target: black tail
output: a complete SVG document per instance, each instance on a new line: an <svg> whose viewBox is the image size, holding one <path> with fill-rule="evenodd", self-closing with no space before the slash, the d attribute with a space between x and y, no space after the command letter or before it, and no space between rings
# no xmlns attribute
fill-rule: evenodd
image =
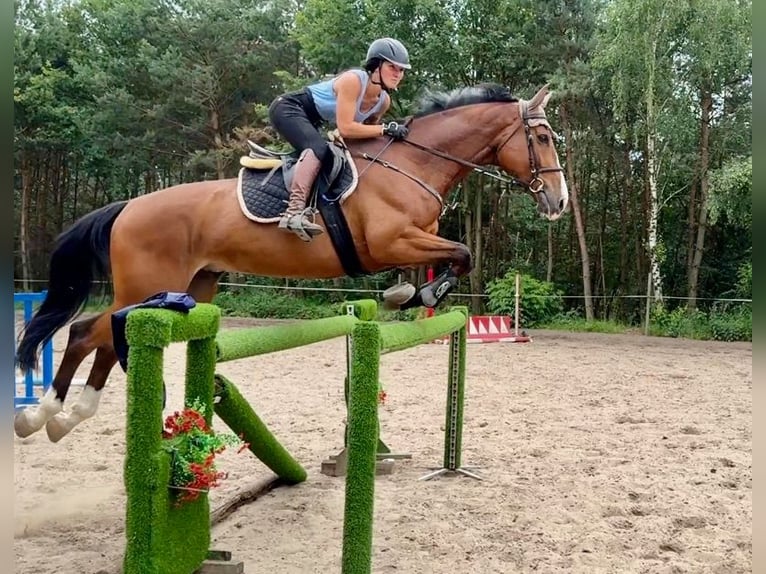
<svg viewBox="0 0 766 574"><path fill-rule="evenodd" d="M22 337L18 345L16 356L17 363L24 372L36 367L38 348L44 344L63 326L81 311L94 287L94 281L108 279L110 272L109 251L111 230L115 220L128 202L120 200L81 217L73 226L58 237L50 261L48 289L44 300L22 332Z"/></svg>

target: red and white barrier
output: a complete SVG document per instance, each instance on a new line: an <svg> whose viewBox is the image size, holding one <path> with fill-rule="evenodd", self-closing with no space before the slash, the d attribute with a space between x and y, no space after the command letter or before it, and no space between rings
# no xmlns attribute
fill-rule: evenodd
<svg viewBox="0 0 766 574"><path fill-rule="evenodd" d="M474 343L501 342L530 342L531 338L527 336L514 333L510 316L469 316L467 320L467 343Z"/></svg>
<svg viewBox="0 0 766 574"><path fill-rule="evenodd" d="M532 338L524 334L518 334L514 332L512 322L510 316L469 316L467 319L467 330L466 337L467 343L481 343L500 342L513 343L532 342ZM447 343L449 340L448 336L434 341L434 343Z"/></svg>
<svg viewBox="0 0 766 574"><path fill-rule="evenodd" d="M507 342L531 342L532 338L514 328L510 316L469 316L467 320L467 334L466 338L468 343ZM520 276L517 272L516 276L515 301L515 316L519 317L520 287ZM427 282L434 281L434 271L430 266L427 270ZM433 317L434 309L426 308L426 317ZM447 343L449 337L432 341L436 343Z"/></svg>

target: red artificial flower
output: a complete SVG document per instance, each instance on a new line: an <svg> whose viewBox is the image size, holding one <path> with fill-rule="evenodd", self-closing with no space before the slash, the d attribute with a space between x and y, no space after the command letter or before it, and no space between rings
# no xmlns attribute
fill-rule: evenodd
<svg viewBox="0 0 766 574"><path fill-rule="evenodd" d="M207 425L204 415L204 406L198 401L194 401L191 406L166 418L162 437L167 439L167 450L172 453L171 472L171 487L182 491L175 500L178 505L197 499L200 494L220 485L220 481L227 477L227 473L218 471L215 467L215 456L225 450L227 446L238 446L238 453L250 446L243 439L232 434L217 434Z"/></svg>

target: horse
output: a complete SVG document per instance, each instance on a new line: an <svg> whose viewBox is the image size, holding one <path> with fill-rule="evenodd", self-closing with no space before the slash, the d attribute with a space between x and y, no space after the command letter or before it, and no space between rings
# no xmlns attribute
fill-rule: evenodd
<svg viewBox="0 0 766 574"><path fill-rule="evenodd" d="M199 302L212 302L221 274L228 271L283 278L326 279L349 275L327 233L308 243L270 223L255 223L245 216L236 196L237 178L184 183L102 207L83 216L57 238L49 263L49 283L46 297L22 333L15 362L23 370L33 369L41 346L59 330L79 315L98 282L111 280L113 294L110 306L98 315L71 322L65 353L49 389L37 404L15 414L14 429L17 436L25 438L45 426L49 440L57 442L82 421L95 415L108 376L118 359L112 336L111 314L160 292L186 292ZM407 283L393 287L382 294L388 308L436 307L472 268L472 255L466 245L437 236L446 195L473 170L488 166L499 167L517 181L536 200L538 213L553 222L568 208L568 189L555 147L555 136L544 111L551 94L546 84L529 101L515 97L504 86L487 84L431 93L408 121L409 135L399 142L383 136L345 143L358 173L357 187L345 200L342 207L358 261L366 274L390 269L446 265L447 269L435 279L417 288ZM82 392L67 413L63 404L78 365L95 350L95 358Z"/></svg>

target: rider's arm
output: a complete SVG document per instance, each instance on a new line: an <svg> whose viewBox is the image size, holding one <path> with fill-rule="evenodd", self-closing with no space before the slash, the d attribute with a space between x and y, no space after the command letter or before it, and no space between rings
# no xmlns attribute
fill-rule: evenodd
<svg viewBox="0 0 766 574"><path fill-rule="evenodd" d="M361 93L362 85L358 76L351 72L342 73L335 82L334 86L337 98L336 119L337 128L343 138L372 138L382 135L383 126L379 124L369 125L354 121L357 101Z"/></svg>

